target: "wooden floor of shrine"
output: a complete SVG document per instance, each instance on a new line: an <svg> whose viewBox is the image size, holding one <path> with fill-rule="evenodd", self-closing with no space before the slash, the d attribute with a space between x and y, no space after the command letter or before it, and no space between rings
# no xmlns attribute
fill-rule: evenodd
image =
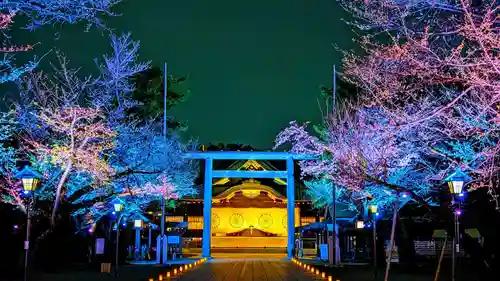
<svg viewBox="0 0 500 281"><path fill-rule="evenodd" d="M172 279L179 281L293 281L301 281L324 280L318 276L305 272L290 261L281 258L263 257L227 258L215 258L206 262L198 267L191 269L180 276Z"/></svg>

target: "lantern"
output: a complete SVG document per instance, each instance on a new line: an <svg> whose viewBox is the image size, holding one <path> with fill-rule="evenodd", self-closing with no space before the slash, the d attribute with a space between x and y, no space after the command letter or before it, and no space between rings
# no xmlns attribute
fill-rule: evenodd
<svg viewBox="0 0 500 281"><path fill-rule="evenodd" d="M449 190L450 188L450 193L454 195L458 195L462 194L464 190L463 191L464 184L466 181L470 181L471 179L468 175L463 172L459 167L456 171L444 180L448 182Z"/></svg>
<svg viewBox="0 0 500 281"><path fill-rule="evenodd" d="M38 182L41 177L41 175L35 171L33 171L27 164L20 172L15 175L18 178L22 180L23 188L25 194L28 194L32 192L36 189Z"/></svg>
<svg viewBox="0 0 500 281"><path fill-rule="evenodd" d="M121 212L123 209L123 204L122 200L119 200L121 199L115 197L111 202L110 202L113 207L114 211L117 212Z"/></svg>
<svg viewBox="0 0 500 281"><path fill-rule="evenodd" d="M141 220L143 219L137 218L135 219L134 220L134 227L138 228L142 228L143 221Z"/></svg>
<svg viewBox="0 0 500 281"><path fill-rule="evenodd" d="M356 222L356 228L359 229L364 228L364 221L360 220L359 220L357 221Z"/></svg>

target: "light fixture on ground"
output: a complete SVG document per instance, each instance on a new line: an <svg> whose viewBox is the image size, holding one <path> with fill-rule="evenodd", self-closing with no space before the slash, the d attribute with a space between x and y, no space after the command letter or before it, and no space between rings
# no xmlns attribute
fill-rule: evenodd
<svg viewBox="0 0 500 281"><path fill-rule="evenodd" d="M459 168L457 168L454 173L453 173L444 180L448 183L449 190L452 196L452 200L451 205L453 209L454 217L454 234L453 238L452 261L452 281L456 281L456 261L460 248L459 225L459 216L463 213L460 209L460 200L456 200L458 196L462 196L464 192L464 184L472 179Z"/></svg>
<svg viewBox="0 0 500 281"><path fill-rule="evenodd" d="M31 211L34 199L34 193L37 187L39 180L41 176L38 172L34 171L28 166L26 165L20 172L15 175L16 178L21 179L23 188L23 193L27 200L26 207L25 206L27 216L26 233L26 238L24 242L25 255L23 280L26 281L27 279L27 273L29 250L30 239L31 217Z"/></svg>

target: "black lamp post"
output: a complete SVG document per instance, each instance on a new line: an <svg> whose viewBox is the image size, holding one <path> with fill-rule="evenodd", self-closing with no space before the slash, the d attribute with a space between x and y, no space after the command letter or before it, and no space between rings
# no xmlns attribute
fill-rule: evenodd
<svg viewBox="0 0 500 281"><path fill-rule="evenodd" d="M25 257L24 264L24 269L23 280L26 281L27 279L27 273L29 250L30 239L31 217L31 210L34 196L33 195L38 183L41 176L40 174L32 170L27 164L20 172L15 175L16 178L21 179L23 187L23 196L27 198L26 211L27 216L26 233L26 238L24 242Z"/></svg>
<svg viewBox="0 0 500 281"><path fill-rule="evenodd" d="M458 254L460 250L459 223L459 217L462 212L459 207L460 207L460 202L456 200L456 196L463 196L464 188L464 183L472 179L459 168L444 180L449 183L448 184L452 198L452 207L454 210L454 234L453 238L452 261L452 281L456 281L456 262Z"/></svg>
<svg viewBox="0 0 500 281"><path fill-rule="evenodd" d="M372 229L373 249L373 259L375 271L375 277L377 274L377 226L378 206L374 203L373 203L368 206L368 209L371 215L372 219L373 231Z"/></svg>
<svg viewBox="0 0 500 281"><path fill-rule="evenodd" d="M116 234L116 243L115 248L116 246L115 253L115 275L119 274L118 273L119 263L119 246L120 226L120 213L123 209L123 201L116 197L109 203L113 206L113 213L116 217L116 227L117 225Z"/></svg>

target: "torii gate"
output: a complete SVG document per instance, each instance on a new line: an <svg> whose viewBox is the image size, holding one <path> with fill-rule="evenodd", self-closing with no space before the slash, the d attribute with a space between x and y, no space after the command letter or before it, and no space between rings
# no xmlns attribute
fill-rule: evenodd
<svg viewBox="0 0 500 281"><path fill-rule="evenodd" d="M289 153L287 152L262 152L252 151L248 152L244 151L221 151L219 152L209 151L207 152L194 152L185 154L186 159L201 159L205 160L204 193L203 198L204 202L203 213L203 228L202 251L202 257L210 258L211 254L211 220L212 198L212 182L213 178L287 178L287 189L286 193L287 201L287 226L288 230L287 249L288 258L293 258L292 251L294 246L295 218L295 197L294 174L294 160L312 160L317 158L309 155ZM213 170L213 160L286 160L286 171L248 171L226 170Z"/></svg>

